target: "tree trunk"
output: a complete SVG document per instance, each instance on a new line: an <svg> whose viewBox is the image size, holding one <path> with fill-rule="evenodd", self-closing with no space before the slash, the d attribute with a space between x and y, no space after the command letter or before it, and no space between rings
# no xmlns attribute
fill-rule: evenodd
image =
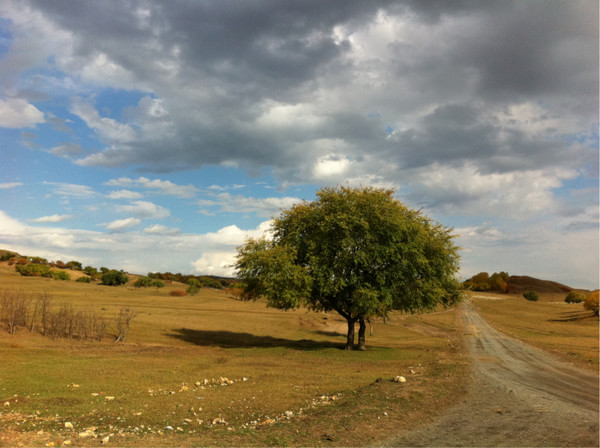
<svg viewBox="0 0 600 448"><path fill-rule="evenodd" d="M364 318L360 318L359 323L358 344L358 350L366 350L366 337L365 339L366 325L365 320Z"/></svg>
<svg viewBox="0 0 600 448"><path fill-rule="evenodd" d="M347 336L347 342L345 348L345 350L354 350L355 328L355 324L356 320L355 319L347 318L348 329Z"/></svg>

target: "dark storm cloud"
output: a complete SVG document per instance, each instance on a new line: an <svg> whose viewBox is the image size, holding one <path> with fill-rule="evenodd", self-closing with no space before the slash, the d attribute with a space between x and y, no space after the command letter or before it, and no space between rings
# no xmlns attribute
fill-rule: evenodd
<svg viewBox="0 0 600 448"><path fill-rule="evenodd" d="M598 48L598 4L587 1L412 1L378 2L350 1L224 1L128 2L32 2L52 22L73 36L73 53L60 67L92 78L100 54L120 68L105 78L100 74L93 82L146 91L162 101L160 114L140 106L134 116L138 138L128 142L104 140L108 148L77 162L86 165L135 165L154 171L192 169L209 164L233 163L257 173L264 166L274 167L287 180L311 182L311 167L319 157L345 158L353 162L353 174L376 172L392 162L399 168L387 180L401 184L404 171L438 164L456 167L467 162L475 165L482 174L563 166L577 169L594 159L581 148L570 147L568 137L587 131L597 122Z"/></svg>

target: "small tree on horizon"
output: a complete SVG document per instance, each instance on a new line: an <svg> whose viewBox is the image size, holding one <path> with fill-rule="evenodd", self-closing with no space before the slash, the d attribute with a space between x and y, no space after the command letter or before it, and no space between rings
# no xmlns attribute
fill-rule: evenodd
<svg viewBox="0 0 600 448"><path fill-rule="evenodd" d="M365 349L366 320L376 316L385 317L392 309L411 313L432 310L439 304L449 305L458 301L461 295L460 286L455 277L459 267L458 249L453 243L450 230L434 222L420 212L409 209L393 197L394 190L343 187L323 189L317 192L317 201L298 204L283 212L273 223L273 238L248 239L245 245L239 248L236 265L237 276L244 284L243 299L265 297L269 306L286 310L305 306L315 311L335 311L346 319L348 327L346 349L354 349L355 323L359 323L358 348Z"/></svg>
<svg viewBox="0 0 600 448"><path fill-rule="evenodd" d="M101 280L103 285L113 286L117 286L125 284L129 281L129 277L122 271L110 270L101 275Z"/></svg>

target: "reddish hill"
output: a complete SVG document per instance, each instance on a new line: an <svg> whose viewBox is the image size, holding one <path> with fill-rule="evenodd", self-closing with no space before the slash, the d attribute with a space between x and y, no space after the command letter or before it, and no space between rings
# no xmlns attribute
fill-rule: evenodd
<svg viewBox="0 0 600 448"><path fill-rule="evenodd" d="M567 293L574 289L570 287L553 281L543 280L527 276L510 276L508 283L508 291L512 293L521 293L527 291L534 291L540 293Z"/></svg>

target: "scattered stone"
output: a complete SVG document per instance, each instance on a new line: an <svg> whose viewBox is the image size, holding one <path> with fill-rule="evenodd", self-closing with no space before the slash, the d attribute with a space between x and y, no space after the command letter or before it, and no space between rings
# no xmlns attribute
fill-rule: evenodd
<svg viewBox="0 0 600 448"><path fill-rule="evenodd" d="M213 419L212 423L213 425L222 424L224 425L228 423L222 418L218 417L214 419Z"/></svg>
<svg viewBox="0 0 600 448"><path fill-rule="evenodd" d="M416 375L416 371L414 369L410 368L409 369L409 373L414 375L415 373Z"/></svg>
<svg viewBox="0 0 600 448"><path fill-rule="evenodd" d="M65 422L64 425L65 428L68 429L74 429L74 427L72 423L70 422Z"/></svg>
<svg viewBox="0 0 600 448"><path fill-rule="evenodd" d="M170 426L166 426L165 429L168 430L173 430L174 428L173 427L169 425Z"/></svg>
<svg viewBox="0 0 600 448"><path fill-rule="evenodd" d="M65 446L70 446L72 442L69 440L65 440L62 445Z"/></svg>
<svg viewBox="0 0 600 448"><path fill-rule="evenodd" d="M110 438L110 436L108 436L104 437L101 441L101 444L107 444L109 442Z"/></svg>
<svg viewBox="0 0 600 448"><path fill-rule="evenodd" d="M393 381L397 383L404 383L406 382L406 378L402 376L396 376Z"/></svg>
<svg viewBox="0 0 600 448"><path fill-rule="evenodd" d="M51 447L55 446L54 442L49 442L44 445L47 447Z"/></svg>
<svg viewBox="0 0 600 448"><path fill-rule="evenodd" d="M248 378L244 377L242 379L243 383L244 382L248 381Z"/></svg>
<svg viewBox="0 0 600 448"><path fill-rule="evenodd" d="M100 393L91 393L91 396L95 397L100 395L98 394Z"/></svg>
<svg viewBox="0 0 600 448"><path fill-rule="evenodd" d="M71 384L70 384L66 387L74 388L78 388L81 386L78 384L73 383Z"/></svg>
<svg viewBox="0 0 600 448"><path fill-rule="evenodd" d="M115 399L115 397L113 396L106 396L104 397L106 401L111 401Z"/></svg>
<svg viewBox="0 0 600 448"><path fill-rule="evenodd" d="M285 411L285 413L284 413L286 417L287 419L288 417L288 419L293 417L294 415L295 414L291 411Z"/></svg>

